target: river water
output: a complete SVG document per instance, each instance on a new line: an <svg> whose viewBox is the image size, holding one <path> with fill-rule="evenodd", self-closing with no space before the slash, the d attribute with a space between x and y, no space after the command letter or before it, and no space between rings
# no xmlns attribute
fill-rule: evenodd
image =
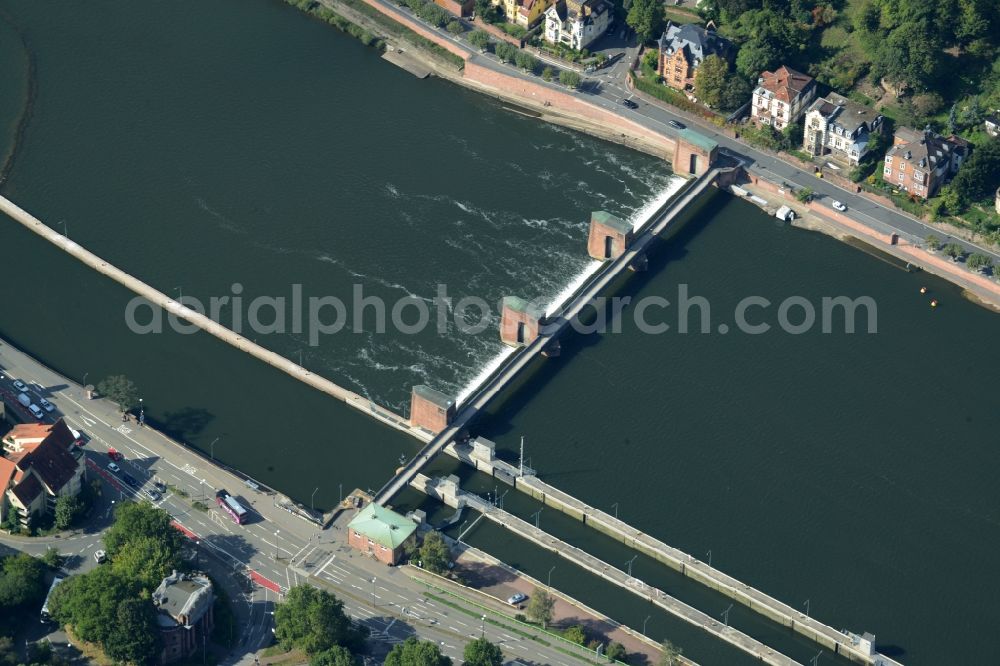
<svg viewBox="0 0 1000 666"><path fill-rule="evenodd" d="M168 293L202 299L229 294L285 296L299 283L305 294L349 298L355 283L390 302L403 296L431 299L442 282L452 295L552 297L587 266L584 242L589 211L601 208L632 216L668 188L672 176L658 160L533 121L447 83L415 80L358 43L274 0L60 4L0 2L0 157L10 152L28 87L23 36L36 63L37 97L3 193L78 242ZM511 457L524 434L531 463L550 482L647 530L743 579L795 606L809 598L813 615L835 626L876 633L883 648L910 664L983 662L997 594L998 500L992 477L997 464L997 319L937 280L900 270L830 239L779 225L753 208L723 195L712 201L621 293L676 298L679 283L710 300L714 322L728 322L739 299L870 295L878 304L878 334L640 334L627 316L620 335L575 335L479 427ZM204 335L134 335L124 323L127 294L11 222L0 226L9 279L0 282L0 333L78 380L123 372L137 380L155 424L205 450L214 439L216 456L303 500L318 486L317 507L335 502L340 488L378 487L418 444ZM500 350L494 328L479 336L340 333L311 346L305 333L261 335L257 341L390 408L404 411L411 384L424 382L458 395ZM635 627L650 613L646 605L485 526L468 539L543 579L554 562L559 568L553 583ZM691 656L708 664L741 662L728 650L655 614L649 635L680 635ZM620 565L629 554L545 510L542 525ZM639 558L635 574L717 614L728 604L690 589ZM775 631L736 609L733 622L763 638ZM532 502L508 499L507 507L527 517L538 509ZM811 647L791 637L790 653L807 662ZM935 312L917 290L923 284L943 301ZM471 474L470 485L486 493L492 484Z"/></svg>

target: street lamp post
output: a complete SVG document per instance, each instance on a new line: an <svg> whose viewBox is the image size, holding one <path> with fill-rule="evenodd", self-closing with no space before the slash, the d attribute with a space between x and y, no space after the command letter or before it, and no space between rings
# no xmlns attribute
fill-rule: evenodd
<svg viewBox="0 0 1000 666"><path fill-rule="evenodd" d="M143 399L141 396L139 399L140 404L139 425L144 425L144 406Z"/></svg>
<svg viewBox="0 0 1000 666"><path fill-rule="evenodd" d="M617 521L618 517L618 512L619 504L620 503L616 502L612 505L614 509L614 516Z"/></svg>
<svg viewBox="0 0 1000 666"><path fill-rule="evenodd" d="M548 573L547 580L547 585L551 590L551 577L552 573L556 567L554 564L549 571Z"/></svg>
<svg viewBox="0 0 1000 666"><path fill-rule="evenodd" d="M485 638L485 624L486 616L485 613L482 617L481 634L481 638Z"/></svg>
<svg viewBox="0 0 1000 666"><path fill-rule="evenodd" d="M311 496L311 510L315 511L314 504L314 498L316 493L319 489L319 487L316 487L313 492Z"/></svg>
<svg viewBox="0 0 1000 666"><path fill-rule="evenodd" d="M211 442L210 447L210 452L211 458L214 462L214 446L216 442L221 438L217 437Z"/></svg>
<svg viewBox="0 0 1000 666"><path fill-rule="evenodd" d="M637 554L626 563L627 567L628 575L631 579L632 575L632 566L633 562L637 559L638 555L639 554Z"/></svg>
<svg viewBox="0 0 1000 666"><path fill-rule="evenodd" d="M807 599L804 604L805 608L805 614L808 618L810 615L810 601L811 600Z"/></svg>
<svg viewBox="0 0 1000 666"><path fill-rule="evenodd" d="M274 535L275 543L274 560L277 561L278 557L278 537L280 530L275 530Z"/></svg>
<svg viewBox="0 0 1000 666"><path fill-rule="evenodd" d="M373 608L377 606L376 602L375 591L375 587L376 577L373 576L370 581L372 586L371 589L372 598L372 602Z"/></svg>
<svg viewBox="0 0 1000 666"><path fill-rule="evenodd" d="M539 520L540 514L542 511L541 507L538 511L531 515L535 518L535 525L536 529L539 528Z"/></svg>
<svg viewBox="0 0 1000 666"><path fill-rule="evenodd" d="M646 633L646 629L648 621L651 619L651 616L647 616L644 621L643 624L643 628L642 633L645 637Z"/></svg>

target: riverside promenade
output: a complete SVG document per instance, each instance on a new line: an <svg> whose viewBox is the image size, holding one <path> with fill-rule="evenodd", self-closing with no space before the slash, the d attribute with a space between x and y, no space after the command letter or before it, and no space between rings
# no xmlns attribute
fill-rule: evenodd
<svg viewBox="0 0 1000 666"><path fill-rule="evenodd" d="M467 507L479 512L485 517L520 536L568 560L578 566L654 604L660 608L737 648L764 663L774 666L801 666L801 664L744 633L717 620L658 589L647 585L605 562L559 539L521 519L487 502L476 495L460 490L454 480L434 479L418 473L411 481L411 486L454 508Z"/></svg>
<svg viewBox="0 0 1000 666"><path fill-rule="evenodd" d="M6 198L0 195L0 210L25 227L95 270L117 282L139 296L160 307L168 313L186 321L241 351L245 352L300 381L347 404L352 407L390 426L425 441L430 438L425 431L411 427L406 419L337 384L238 334L197 311L173 299L134 276L109 263L50 227Z"/></svg>

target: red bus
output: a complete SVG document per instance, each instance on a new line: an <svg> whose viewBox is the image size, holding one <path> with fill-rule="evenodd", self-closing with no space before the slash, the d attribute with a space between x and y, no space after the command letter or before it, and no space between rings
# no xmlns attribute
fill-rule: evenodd
<svg viewBox="0 0 1000 666"><path fill-rule="evenodd" d="M222 489L217 492L216 496L217 504L238 524L243 524L247 517L248 513L246 509L233 497L226 490Z"/></svg>

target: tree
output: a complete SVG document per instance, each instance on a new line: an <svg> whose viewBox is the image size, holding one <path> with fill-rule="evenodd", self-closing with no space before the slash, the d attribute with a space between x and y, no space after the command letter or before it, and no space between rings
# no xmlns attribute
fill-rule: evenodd
<svg viewBox="0 0 1000 666"><path fill-rule="evenodd" d="M950 189L954 191L961 205L991 198L1000 185L1000 139L992 139L979 146L962 166L952 181Z"/></svg>
<svg viewBox="0 0 1000 666"><path fill-rule="evenodd" d="M734 111L750 100L752 90L752 86L746 79L739 75L735 74L731 74L727 77L725 85L720 95L719 108L726 111Z"/></svg>
<svg viewBox="0 0 1000 666"><path fill-rule="evenodd" d="M587 642L587 636L584 628L580 625L572 625L563 632L563 637L570 641L580 645L585 645Z"/></svg>
<svg viewBox="0 0 1000 666"><path fill-rule="evenodd" d="M662 33L665 21L664 2L660 0L632 0L625 22L635 31L641 43L648 42Z"/></svg>
<svg viewBox="0 0 1000 666"><path fill-rule="evenodd" d="M498 19L496 8L492 4L491 0L475 0L475 11L477 18L478 18L487 23L495 23Z"/></svg>
<svg viewBox="0 0 1000 666"><path fill-rule="evenodd" d="M514 62L518 49L508 42L499 42L494 49L496 56L503 61L510 63Z"/></svg>
<svg viewBox="0 0 1000 666"><path fill-rule="evenodd" d="M395 645L385 658L384 666L451 666L452 660L446 656L442 655L438 646L434 643L427 641L420 641L415 636L411 636L402 643Z"/></svg>
<svg viewBox="0 0 1000 666"><path fill-rule="evenodd" d="M502 666L503 662L503 654L500 648L483 637L481 637L470 643L466 644L463 655L464 662L466 666Z"/></svg>
<svg viewBox="0 0 1000 666"><path fill-rule="evenodd" d="M285 649L298 648L311 655L323 652L340 645L356 652L363 646L367 632L362 628L354 625L344 612L343 603L332 594L306 585L298 585L290 589L283 603L277 606L274 617L276 639Z"/></svg>
<svg viewBox="0 0 1000 666"><path fill-rule="evenodd" d="M554 71L551 67L547 66L542 70L541 77L547 82L552 80L554 73Z"/></svg>
<svg viewBox="0 0 1000 666"><path fill-rule="evenodd" d="M680 662L680 657L682 653L681 649L673 645L671 641L665 639L662 643L661 648L661 656L657 666L679 666Z"/></svg>
<svg viewBox="0 0 1000 666"><path fill-rule="evenodd" d="M950 257L956 261L964 255L964 251L961 245L954 243L949 243L942 248L945 255Z"/></svg>
<svg viewBox="0 0 1000 666"><path fill-rule="evenodd" d="M54 512L54 526L59 530L65 530L74 524L83 512L84 508L83 504L76 496L66 495L62 495L56 500Z"/></svg>
<svg viewBox="0 0 1000 666"><path fill-rule="evenodd" d="M470 44L484 52L486 51L491 40L487 33L479 30L476 30L471 33L468 38Z"/></svg>
<svg viewBox="0 0 1000 666"><path fill-rule="evenodd" d="M808 202L812 199L813 195L813 191L807 187L798 189L795 193L795 198L799 201L804 203Z"/></svg>
<svg viewBox="0 0 1000 666"><path fill-rule="evenodd" d="M442 535L438 532L434 531L429 533L424 537L423 542L419 550L419 556L423 567L432 572L439 574L444 574L448 572L448 565L451 561L450 551Z"/></svg>
<svg viewBox="0 0 1000 666"><path fill-rule="evenodd" d="M529 601L526 611L527 617L533 622L542 624L543 628L552 620L555 599L549 595L546 591L540 588L536 588Z"/></svg>
<svg viewBox="0 0 1000 666"><path fill-rule="evenodd" d="M933 234L929 234L925 239L925 243L929 250L936 250L940 248L941 242L939 238Z"/></svg>
<svg viewBox="0 0 1000 666"><path fill-rule="evenodd" d="M966 263L969 268L974 271L980 271L992 267L992 260L986 255L979 253L973 253L967 259Z"/></svg>
<svg viewBox="0 0 1000 666"><path fill-rule="evenodd" d="M754 80L764 71L770 70L780 64L781 54L774 46L765 42L754 41L744 44L738 52L735 63L737 71L745 77Z"/></svg>
<svg viewBox="0 0 1000 666"><path fill-rule="evenodd" d="M138 404L138 391L133 382L123 375L114 375L106 378L97 385L97 391L117 404L122 412L127 412L135 408Z"/></svg>
<svg viewBox="0 0 1000 666"><path fill-rule="evenodd" d="M163 549L173 557L179 558L183 543L183 537L179 531L172 526L172 518L166 511L147 503L124 502L117 505L115 513L115 522L105 533L103 538L107 552L112 559L130 542L138 541L146 537L161 545Z"/></svg>
<svg viewBox="0 0 1000 666"><path fill-rule="evenodd" d="M157 629L156 612L150 600L142 598L130 598L122 601L117 608L114 622L103 645L105 653L116 662L134 664L146 664L154 662L160 651L159 633Z"/></svg>
<svg viewBox="0 0 1000 666"><path fill-rule="evenodd" d="M57 548L53 547L48 547L40 560L52 569L59 569L63 564L65 559Z"/></svg>
<svg viewBox="0 0 1000 666"><path fill-rule="evenodd" d="M581 78L579 74L571 70L561 70L559 76L559 81L564 85L571 88L578 88L581 82Z"/></svg>
<svg viewBox="0 0 1000 666"><path fill-rule="evenodd" d="M357 666L358 660L352 655L350 651L341 646L336 646L310 657L309 666Z"/></svg>
<svg viewBox="0 0 1000 666"><path fill-rule="evenodd" d="M33 605L41 600L45 594L45 567L42 562L25 553L9 556L0 561L0 606L0 610L5 611L0 615L7 616L8 610L12 616L16 609Z"/></svg>
<svg viewBox="0 0 1000 666"><path fill-rule="evenodd" d="M699 100L711 107L716 108L720 107L723 90L727 82L728 65L725 60L714 54L706 57L698 68L695 77L695 93Z"/></svg>
<svg viewBox="0 0 1000 666"><path fill-rule="evenodd" d="M606 655L609 661L616 661L625 662L628 655L626 650L622 644L618 642L613 641L607 646Z"/></svg>
<svg viewBox="0 0 1000 666"><path fill-rule="evenodd" d="M522 50L518 50L515 56L515 62L518 67L522 68L525 72L533 71L538 67L539 61L530 54Z"/></svg>
<svg viewBox="0 0 1000 666"><path fill-rule="evenodd" d="M456 21L451 21L447 24L446 29L452 34L458 35L463 33L464 29L460 22Z"/></svg>
<svg viewBox="0 0 1000 666"><path fill-rule="evenodd" d="M148 536L140 536L130 540L118 548L112 559L112 567L116 573L126 579L135 581L141 587L147 590L154 590L164 578L181 565L180 553L156 538Z"/></svg>
<svg viewBox="0 0 1000 666"><path fill-rule="evenodd" d="M85 574L72 576L55 589L50 600L50 614L62 626L71 625L75 634L83 641L105 645L118 619L118 607L125 601L136 597L137 589L135 584L117 574L109 567L99 567Z"/></svg>

